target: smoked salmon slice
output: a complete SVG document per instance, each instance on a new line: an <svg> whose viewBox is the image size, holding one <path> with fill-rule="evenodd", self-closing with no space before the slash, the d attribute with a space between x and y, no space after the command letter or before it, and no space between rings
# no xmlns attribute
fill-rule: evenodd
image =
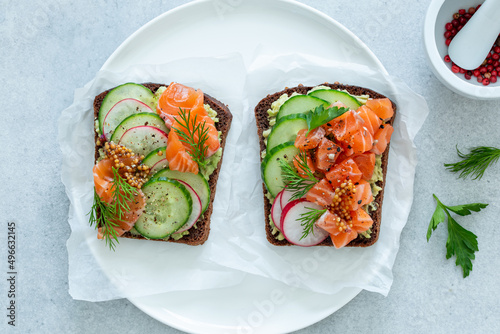
<svg viewBox="0 0 500 334"><path fill-rule="evenodd" d="M366 231L373 225L373 221L369 214L365 211L362 209L358 209L358 210L351 212L352 222L352 227L357 233L361 233Z"/></svg>
<svg viewBox="0 0 500 334"><path fill-rule="evenodd" d="M373 147L370 151L378 155L383 153L386 149L388 144L389 144L392 134L394 130L392 126L389 124L383 124L376 133L374 137L374 143Z"/></svg>
<svg viewBox="0 0 500 334"><path fill-rule="evenodd" d="M381 119L377 116L374 111L369 108L365 105L359 107L356 112L358 113L358 114L364 121L363 127L367 129L371 134L372 135L374 135L382 123Z"/></svg>
<svg viewBox="0 0 500 334"><path fill-rule="evenodd" d="M113 185L114 181L113 169L114 163L111 159L107 158L98 162L93 168L94 182L95 190L101 201L111 204L114 200L113 193L114 189ZM128 209L123 212L121 216L111 220L112 223L117 225L112 227L117 233L118 237L131 229L143 211L145 206L145 197L141 190L136 189L134 196L130 201L126 201ZM133 158L120 158L125 165L129 165L132 161ZM102 229L99 227L98 234L98 238L103 239Z"/></svg>
<svg viewBox="0 0 500 334"><path fill-rule="evenodd" d="M347 180L351 180L354 183L358 182L362 178L362 173L359 169L354 161L350 157L336 165L328 172L325 175L328 180L332 186L334 188L338 187Z"/></svg>
<svg viewBox="0 0 500 334"><path fill-rule="evenodd" d="M203 128L207 129L207 139L205 143L206 151L205 157L209 157L215 153L220 147L220 143L218 137L218 131L215 126L215 122L210 118L204 107L204 97L203 93L200 89L196 90L178 83L171 83L159 98L157 109L157 113L164 119L167 126L168 127L186 134L189 132L186 126L192 131L193 127L199 125ZM180 116L181 111L187 116L189 115L189 126ZM192 152L192 149L188 143L181 141L182 144L188 152ZM198 144L199 136L195 134L194 139Z"/></svg>
<svg viewBox="0 0 500 334"><path fill-rule="evenodd" d="M354 230L350 224L336 214L329 211L326 211L320 218L316 223L316 225L329 233L335 248L339 249L345 246L357 237L358 233Z"/></svg>
<svg viewBox="0 0 500 334"><path fill-rule="evenodd" d="M382 120L387 121L394 116L394 111L392 107L392 103L388 98L385 98L381 99L377 99L367 100L366 105L369 108Z"/></svg>
<svg viewBox="0 0 500 334"><path fill-rule="evenodd" d="M315 203L321 206L326 207L332 205L332 203L336 193L334 191L332 187L326 179L322 179L321 181L316 184L310 189L306 195L306 199L310 202Z"/></svg>
<svg viewBox="0 0 500 334"><path fill-rule="evenodd" d="M315 153L316 168L321 171L324 172L328 171L334 164L339 156L343 149L338 145L326 138L322 138L319 144Z"/></svg>
<svg viewBox="0 0 500 334"><path fill-rule="evenodd" d="M303 129L298 132L295 142L295 146L301 150L307 150L316 148L319 144L325 135L325 130L323 127L319 127L309 132L310 133L306 136L308 129Z"/></svg>
<svg viewBox="0 0 500 334"><path fill-rule="evenodd" d="M364 121L355 111L351 110L334 119L326 124L327 133L332 133L338 141L344 141L349 140L351 136L355 134L358 130L362 128Z"/></svg>
<svg viewBox="0 0 500 334"><path fill-rule="evenodd" d="M202 90L196 90L190 87L177 83L171 83L161 95L158 101L157 112L165 121L169 129L173 122L173 118L179 115L180 109L187 111L191 110L197 106L203 106L204 96Z"/></svg>
<svg viewBox="0 0 500 334"><path fill-rule="evenodd" d="M362 179L368 181L372 178L375 167L376 159L375 154L371 152L365 152L365 153L354 155L351 157L355 162L359 169L362 173Z"/></svg>
<svg viewBox="0 0 500 334"><path fill-rule="evenodd" d="M308 176L305 170L300 165L301 157L300 159L298 154L297 156L294 157L293 162L294 165L297 170L298 174L302 177L306 178ZM310 156L306 153L306 159L307 165L313 174L315 171L315 167L312 160ZM300 153L303 154L306 152L302 151L304 153Z"/></svg>
<svg viewBox="0 0 500 334"><path fill-rule="evenodd" d="M352 210L357 210L363 206L372 202L373 201L373 197L370 184L367 181L363 180L358 180L360 181L355 184L356 192L354 195L354 198L352 206Z"/></svg>
<svg viewBox="0 0 500 334"><path fill-rule="evenodd" d="M198 164L193 160L191 156L186 149L175 131L171 131L168 136L167 141L167 145L165 153L165 157L169 163L169 169L176 170L182 172L189 172L194 174L198 174L199 170Z"/></svg>
<svg viewBox="0 0 500 334"><path fill-rule="evenodd" d="M351 155L354 154L359 154L370 150L373 146L374 140L372 134L365 128L357 130L347 142L348 146L346 153Z"/></svg>

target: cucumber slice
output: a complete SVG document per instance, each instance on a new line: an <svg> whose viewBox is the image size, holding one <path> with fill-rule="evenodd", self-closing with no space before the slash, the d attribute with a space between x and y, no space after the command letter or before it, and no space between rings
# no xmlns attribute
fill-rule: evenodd
<svg viewBox="0 0 500 334"><path fill-rule="evenodd" d="M142 235L147 238L154 239L162 239L167 237L181 228L188 220L191 215L192 209L192 198L186 187L177 181L164 178L155 178L145 183L141 189L146 197L146 205L144 211L135 224L135 229Z"/></svg>
<svg viewBox="0 0 500 334"><path fill-rule="evenodd" d="M133 114L140 113L153 113L153 110L146 104L138 100L132 98L128 98L120 101L115 104L109 111L105 117L103 123L103 133L106 139L110 139L112 134L117 126L121 123L124 119Z"/></svg>
<svg viewBox="0 0 500 334"><path fill-rule="evenodd" d="M331 89L321 89L312 92L308 95L320 98L329 102L329 105L339 101L346 105L349 109L356 110L361 106L361 103L355 98L349 94L345 92L340 91Z"/></svg>
<svg viewBox="0 0 500 334"><path fill-rule="evenodd" d="M201 201L202 207L202 214L206 210L210 201L210 189L209 185L207 181L201 174L185 173L173 170L167 169L163 169L155 174L155 177L166 177L172 179L183 181L190 185L193 189L198 195Z"/></svg>
<svg viewBox="0 0 500 334"><path fill-rule="evenodd" d="M316 108L322 104L326 109L331 103L320 98L308 95L296 95L284 102L279 111L277 115L276 120L278 120L288 115L305 113Z"/></svg>
<svg viewBox="0 0 500 334"><path fill-rule="evenodd" d="M280 161L284 160L291 163L293 159L300 151L294 146L294 142L290 141L277 146L268 153L264 159L261 165L262 177L267 188L273 197L276 197L279 192L284 189L285 185L283 181L281 172Z"/></svg>
<svg viewBox="0 0 500 334"><path fill-rule="evenodd" d="M167 146L167 134L161 130L155 127L151 126L137 126L126 131L120 139L118 144L122 145L130 149L137 154L146 156L151 152L158 148Z"/></svg>
<svg viewBox="0 0 500 334"><path fill-rule="evenodd" d="M161 147L151 152L143 159L142 164L147 165L150 169L150 175L154 175L158 171L168 167L168 161L166 158L165 151L166 153L166 147Z"/></svg>
<svg viewBox="0 0 500 334"><path fill-rule="evenodd" d="M276 123L267 139L267 152L269 152L274 148L283 143L290 141L295 141L298 132L302 129L307 129L307 123L304 115L300 114L292 114L294 115L289 115L282 118Z"/></svg>
<svg viewBox="0 0 500 334"><path fill-rule="evenodd" d="M192 212L188 220L175 234L184 232L188 230L195 225L202 213L202 210L201 201L199 197L196 193L191 186L189 186L186 182L178 180L178 182L179 182L185 186L189 193L190 193L193 205L192 208Z"/></svg>
<svg viewBox="0 0 500 334"><path fill-rule="evenodd" d="M126 131L134 127L141 126L152 126L157 128L161 130L166 133L169 133L169 130L166 126L164 121L161 117L154 113L137 113L139 114L134 114L126 118L117 126L112 135L110 141L117 143Z"/></svg>
<svg viewBox="0 0 500 334"><path fill-rule="evenodd" d="M145 103L147 105L153 110L155 109L155 102L154 95L149 89L142 85L133 83L126 83L115 88L110 91L104 98L101 105L98 115L99 126L99 130L102 135L103 131L103 125L104 119L113 106L118 102L124 99L129 98L133 98Z"/></svg>

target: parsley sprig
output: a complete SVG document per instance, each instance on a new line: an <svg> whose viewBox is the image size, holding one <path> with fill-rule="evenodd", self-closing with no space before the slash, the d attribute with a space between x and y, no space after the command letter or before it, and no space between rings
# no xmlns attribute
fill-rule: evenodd
<svg viewBox="0 0 500 334"><path fill-rule="evenodd" d="M452 172L460 172L459 178L466 178L470 176L473 180L481 179L487 167L494 163L496 163L500 157L500 149L492 147L486 147L483 146L471 148L469 153L465 154L460 151L457 146L457 154L462 160L458 162L444 164L445 167Z"/></svg>
<svg viewBox="0 0 500 334"><path fill-rule="evenodd" d="M301 170L302 177L298 171L292 163L287 161L283 159L279 161L281 169L282 178L288 190L292 192L292 200L298 199L303 197L318 181L311 170L307 163L307 156L306 152L302 151L295 158Z"/></svg>
<svg viewBox="0 0 500 334"><path fill-rule="evenodd" d="M450 211L461 216L471 215L472 211L478 212L482 209L486 208L488 204L479 203L475 203L452 206L447 206L442 203L434 193L433 195L437 203L436 208L430 222L427 233L427 240L428 242L433 231L441 223L447 218L448 232L448 238L446 244L447 253L446 254L447 260L456 254L456 265L462 267L464 278L468 276L473 266L471 260L475 259L474 252L478 251L478 247L477 236L464 228L451 216Z"/></svg>
<svg viewBox="0 0 500 334"><path fill-rule="evenodd" d="M334 119L340 116L349 110L348 108L339 108L335 106L326 109L321 105L310 111L305 114L308 130L306 136L313 130L324 124L325 124Z"/></svg>
<svg viewBox="0 0 500 334"><path fill-rule="evenodd" d="M177 123L181 128L174 128L174 130L179 137L180 140L190 146L189 154L198 165L200 168L204 168L208 162L205 158L207 153L208 147L206 144L209 136L209 128L206 123L206 121L201 122L197 122L197 115L192 115L190 110L187 111L180 108L179 116L177 119Z"/></svg>
<svg viewBox="0 0 500 334"><path fill-rule="evenodd" d="M123 219L128 211L130 211L130 207L128 203L132 202L137 192L137 189L126 182L119 174L117 169L113 167L113 180L111 188L113 199L111 203L107 203L101 200L101 199L94 189L94 198L93 205L89 214L90 215L89 224L97 229L101 228L106 244L111 250L115 250L115 242L118 243L118 235L115 228L119 226L117 222Z"/></svg>
<svg viewBox="0 0 500 334"><path fill-rule="evenodd" d="M308 211L304 213L301 214L299 219L297 220L302 223L301 224L301 225L304 229L303 234L300 239L301 240L307 237L312 232L314 236L314 226L316 222L327 210L328 209L317 209L306 207Z"/></svg>

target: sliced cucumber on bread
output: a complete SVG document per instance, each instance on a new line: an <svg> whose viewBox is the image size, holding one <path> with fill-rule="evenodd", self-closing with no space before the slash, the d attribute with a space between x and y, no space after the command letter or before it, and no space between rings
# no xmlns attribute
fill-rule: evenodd
<svg viewBox="0 0 500 334"><path fill-rule="evenodd" d="M179 180L185 182L190 185L199 197L201 201L202 209L202 213L206 211L207 208L210 201L210 187L208 182L201 174L185 173L178 171L167 169L163 169L156 173L154 177L165 177L171 179Z"/></svg>
<svg viewBox="0 0 500 334"><path fill-rule="evenodd" d="M122 121L116 128L111 136L110 141L118 143L125 132L132 128L139 126L150 126L155 127L164 132L168 134L169 130L166 126L164 121L161 117L156 114L152 113L137 113L129 116Z"/></svg>
<svg viewBox="0 0 500 334"><path fill-rule="evenodd" d="M276 118L278 120L288 115L305 113L318 107L322 105L326 108L331 104L327 101L318 97L310 95L296 95L286 100L280 108Z"/></svg>
<svg viewBox="0 0 500 334"><path fill-rule="evenodd" d="M155 127L151 126L138 126L130 129L125 132L122 136L118 142L118 144L122 145L130 149L135 153L141 155L147 156L151 152L161 147L167 146L167 141L168 135L163 131Z"/></svg>
<svg viewBox="0 0 500 334"><path fill-rule="evenodd" d="M294 114L285 116L278 121L273 128L267 139L267 152L269 152L276 147L281 144L290 141L294 141L296 137L298 132L303 129L307 129L307 124L305 116L302 114Z"/></svg>
<svg viewBox="0 0 500 334"><path fill-rule="evenodd" d="M168 167L168 161L166 158L166 147L159 147L148 154L144 159L142 163L147 166L149 167L150 175L154 175L157 172L163 169Z"/></svg>
<svg viewBox="0 0 500 334"><path fill-rule="evenodd" d="M283 181L281 170L281 165L280 161L292 162L293 158L299 153L299 149L295 147L293 141L289 141L273 148L266 156L262 162L261 166L263 179L268 190L273 197L276 197L279 192L282 191L285 185Z"/></svg>
<svg viewBox="0 0 500 334"><path fill-rule="evenodd" d="M337 90L331 89L320 89L312 91L307 95L309 96L319 98L329 102L329 104L333 104L337 102L340 102L347 106L349 109L356 110L361 106L360 102L356 98L345 92Z"/></svg>
<svg viewBox="0 0 500 334"><path fill-rule="evenodd" d="M126 83L115 88L108 92L102 101L98 112L99 132L103 135L104 125L104 121L110 110L119 102L125 99L132 98L144 103L152 110L156 109L155 108L155 100L154 95L152 91L146 87L142 85L133 83Z"/></svg>
<svg viewBox="0 0 500 334"><path fill-rule="evenodd" d="M141 190L146 197L146 206L144 211L135 224L135 228L142 236L152 239L162 239L167 237L174 233L187 223L191 215L193 204L191 195L184 185L177 181L166 178L160 177L151 180L144 184Z"/></svg>

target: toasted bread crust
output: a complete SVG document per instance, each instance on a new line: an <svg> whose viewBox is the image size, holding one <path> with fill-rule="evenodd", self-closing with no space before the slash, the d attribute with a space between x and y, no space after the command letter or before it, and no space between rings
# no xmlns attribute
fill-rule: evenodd
<svg viewBox="0 0 500 334"><path fill-rule="evenodd" d="M258 103L254 110L256 119L258 136L260 141L260 152L264 151L266 148L264 141L263 132L270 127L267 110L271 108L271 104L284 94L290 95L294 93L305 94L315 86L306 86L301 85L291 88L286 88L279 92L267 96ZM367 239L359 236L348 244L347 247L366 247L374 244L378 239L379 235L385 184L389 152L389 144L386 150L382 155L382 165L383 181L376 182L382 189L375 199L377 210L369 213L374 222L372 228L371 238ZM274 245L279 246L288 246L293 245L285 239L281 240L276 239L272 232L269 220L272 205L265 195L267 191L265 184L263 183L265 222L266 235L269 242ZM322 85L339 90L345 90L352 95L368 95L372 98L385 98L385 96L369 89L357 86L344 85L337 83L332 84L324 83ZM317 246L333 246L332 239L329 237ZM391 101L395 113L397 108L394 102ZM392 125L394 121L395 115L388 123Z"/></svg>
<svg viewBox="0 0 500 334"><path fill-rule="evenodd" d="M208 182L210 189L210 201L208 206L202 217L197 221L195 229L194 227L189 230L189 235L184 236L178 240L171 239L165 240L154 240L157 241L164 241L187 244L195 246L203 244L208 238L210 230L210 220L213 209L213 202L215 195L218 178L223 158L223 153L216 169L209 178ZM228 107L216 99L204 93L204 103L210 105L211 108L216 111L219 122L215 123L217 130L221 132L221 148L224 150L226 139L231 125L232 115ZM96 118L104 98L111 90L107 90L94 98L94 118ZM164 84L148 83L142 84L154 93L162 86L169 86ZM132 235L129 231L120 237L136 239L148 239L142 236ZM100 147L95 145L95 163L99 156L98 151ZM97 143L98 136L95 132L95 142Z"/></svg>

